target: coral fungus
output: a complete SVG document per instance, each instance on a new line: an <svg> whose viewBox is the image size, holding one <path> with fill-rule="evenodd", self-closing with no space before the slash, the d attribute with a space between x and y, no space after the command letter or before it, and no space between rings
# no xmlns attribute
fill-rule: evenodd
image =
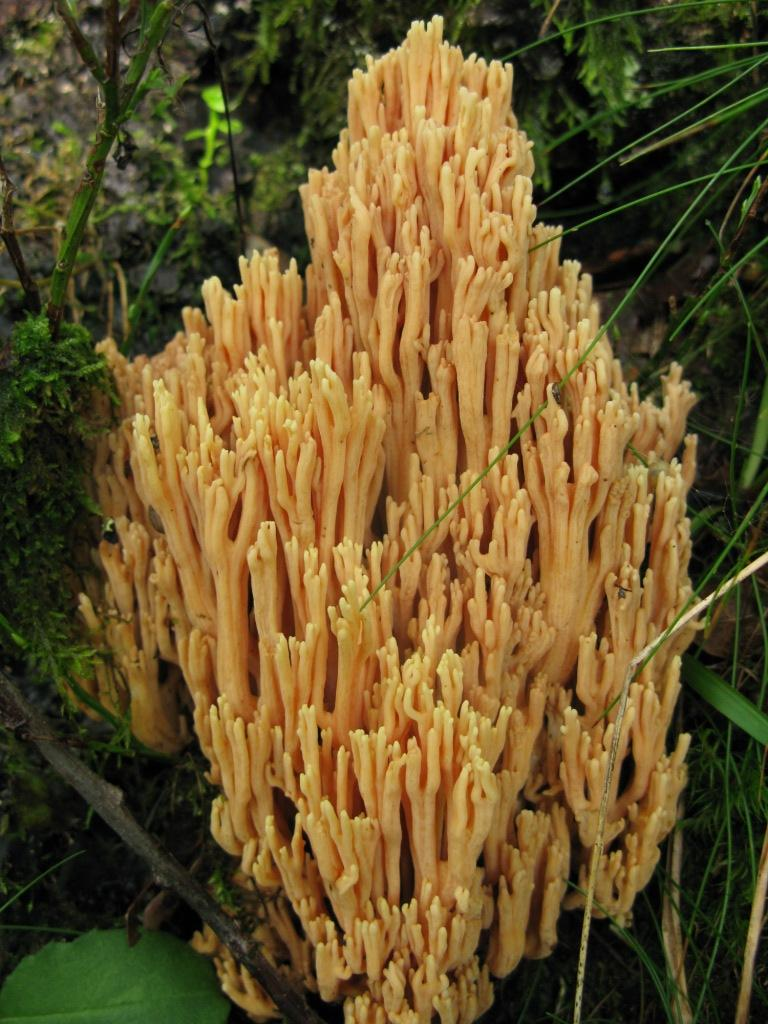
<svg viewBox="0 0 768 1024"><path fill-rule="evenodd" d="M86 620L107 633L120 671L93 684L100 699L131 708L133 726L143 741L170 751L185 741L183 704L192 695L195 729L220 792L211 813L214 837L239 861L239 883L266 895L257 934L272 956L327 1000L343 1000L348 1023L472 1022L492 1002L492 978L507 975L521 959L550 953L561 907L578 905L594 840L619 694L631 657L669 625L690 595L685 495L693 474L694 444L676 461L692 396L675 366L664 380L660 407L628 387L600 324L589 278L574 261L559 262L558 230L534 222L531 145L511 113L512 68L463 55L443 41L441 19L413 26L403 45L356 72L349 86L349 121L327 170L313 171L301 192L312 257L304 288L294 263L283 273L273 252L241 260L242 282L230 296L214 278L202 287L206 313L184 311L184 328L158 356L127 361L106 341L122 398L123 424L102 445L97 473L98 499L116 524L117 541L98 548L107 583L81 600ZM685 778L686 736L668 753L665 744L689 633L667 642L633 682L619 742L596 894L600 907L622 921L654 869ZM215 955L225 990L258 1019L272 1014L269 1000L207 933L197 944Z"/></svg>

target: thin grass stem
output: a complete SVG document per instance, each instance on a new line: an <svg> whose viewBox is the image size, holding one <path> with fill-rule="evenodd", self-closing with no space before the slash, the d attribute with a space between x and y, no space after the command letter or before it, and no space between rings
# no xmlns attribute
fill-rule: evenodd
<svg viewBox="0 0 768 1024"><path fill-rule="evenodd" d="M557 31L523 46L511 52L503 59L511 60L538 47L583 29L598 25L646 15L659 15L699 7L710 7L735 3L739 0L686 0L668 7L650 6L601 16L570 25L565 29Z"/></svg>
<svg viewBox="0 0 768 1024"><path fill-rule="evenodd" d="M82 850L78 850L69 854L38 875L15 893L4 903L0 907L0 915L6 910L25 893L50 874L57 870L65 864L82 855L86 851Z"/></svg>
<svg viewBox="0 0 768 1024"><path fill-rule="evenodd" d="M624 167L636 160L694 135L705 129L711 128L746 112L753 107L763 103L768 96L768 87L724 106L712 114L700 119L680 130L632 153L626 158L619 161L620 166Z"/></svg>
<svg viewBox="0 0 768 1024"><path fill-rule="evenodd" d="M671 95L713 78L731 73L748 64L753 64L754 57L743 57L743 58L685 77L664 82L650 83L641 87L651 105L664 96ZM616 116L636 107L636 101L631 100L617 106L600 111L566 131L543 147L543 152L548 155L565 142L605 121L615 120Z"/></svg>
<svg viewBox="0 0 768 1024"><path fill-rule="evenodd" d="M687 108L643 135L610 154L590 167L544 199L539 205L543 206L618 158L625 153L649 140L724 93L768 60L768 55L764 55L751 62L742 71L720 87Z"/></svg>
<svg viewBox="0 0 768 1024"><path fill-rule="evenodd" d="M586 227L635 207L652 201L664 195L690 187L703 181L708 181L714 176L711 174L698 176L663 188L656 191L621 204L587 219L571 227L564 229L557 234L529 248L530 253L557 240L577 232ZM729 170L728 175L751 169L754 164L741 164Z"/></svg>
<svg viewBox="0 0 768 1024"><path fill-rule="evenodd" d="M714 44L684 45L653 48L648 48L645 52L650 54L661 53L695 51L704 51L728 49L753 48L768 46L768 42L764 41L755 41L753 42Z"/></svg>

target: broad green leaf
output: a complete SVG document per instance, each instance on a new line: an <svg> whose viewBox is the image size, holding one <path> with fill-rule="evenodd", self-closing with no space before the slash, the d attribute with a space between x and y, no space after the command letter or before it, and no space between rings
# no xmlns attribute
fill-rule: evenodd
<svg viewBox="0 0 768 1024"><path fill-rule="evenodd" d="M221 86L217 84L206 87L201 92L202 98L208 108L216 113L221 114L225 114L225 105Z"/></svg>
<svg viewBox="0 0 768 1024"><path fill-rule="evenodd" d="M714 672L690 655L683 655L683 676L686 683L714 708L762 745L768 745L768 716Z"/></svg>
<svg viewBox="0 0 768 1024"><path fill-rule="evenodd" d="M230 1004L220 993L212 965L179 939L164 933L143 932L138 943L130 948L124 930L90 932L70 943L51 942L39 952L25 958L7 980L0 994L0 1020L5 1024L177 1024L225 1024Z"/></svg>

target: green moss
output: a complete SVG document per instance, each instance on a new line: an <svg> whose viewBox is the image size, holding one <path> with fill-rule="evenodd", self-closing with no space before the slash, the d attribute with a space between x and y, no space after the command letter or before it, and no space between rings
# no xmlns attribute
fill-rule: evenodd
<svg viewBox="0 0 768 1024"><path fill-rule="evenodd" d="M73 673L82 674L93 652L78 642L73 625L73 594L82 566L76 566L74 552L87 550L88 529L93 529L98 510L84 485L89 463L88 440L108 423L113 385L104 358L94 352L91 336L82 326L63 324L57 343L52 342L46 317L37 315L17 323L0 350L0 546L0 654L4 660L62 682Z"/></svg>
<svg viewBox="0 0 768 1024"><path fill-rule="evenodd" d="M250 155L249 160L253 174L253 191L252 198L256 209L269 214L279 212L288 208L295 198L297 190L307 177L307 166L301 159L299 147L292 143L286 143L266 153L254 153Z"/></svg>

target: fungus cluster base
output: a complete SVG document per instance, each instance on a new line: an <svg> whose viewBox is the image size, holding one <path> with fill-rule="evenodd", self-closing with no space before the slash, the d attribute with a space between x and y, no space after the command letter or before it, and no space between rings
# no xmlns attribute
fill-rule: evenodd
<svg viewBox="0 0 768 1024"><path fill-rule="evenodd" d="M104 344L120 388L123 420L98 450L97 497L116 529L97 549L104 583L81 597L82 616L115 653L92 686L94 696L117 710L130 707L132 727L143 743L171 752L187 742L189 714L220 794L212 808L212 834L238 862L237 878L259 923L255 934L273 960L328 1001L343 1000L347 1024L469 1024L493 1002L492 980L553 949L560 910L579 905L593 846L620 688L631 657L671 623L690 594L685 496L693 474L694 446L683 434L692 396L675 366L664 379L660 404L644 401L625 383L578 263L559 260L559 232L534 220L531 146L511 113L512 68L463 55L443 41L441 19L413 26L402 46L356 72L349 85L349 121L327 170L313 171L301 192L312 258L305 279L269 252L241 260L241 282L230 295L215 278L203 286L205 312L184 310L184 328L158 356L125 361L110 340ZM596 898L601 908L623 922L659 858L659 845L674 823L688 738L666 747L687 633L667 643L633 682L619 742ZM196 944L215 958L225 991L257 1020L276 1015L268 998L206 931Z"/></svg>

